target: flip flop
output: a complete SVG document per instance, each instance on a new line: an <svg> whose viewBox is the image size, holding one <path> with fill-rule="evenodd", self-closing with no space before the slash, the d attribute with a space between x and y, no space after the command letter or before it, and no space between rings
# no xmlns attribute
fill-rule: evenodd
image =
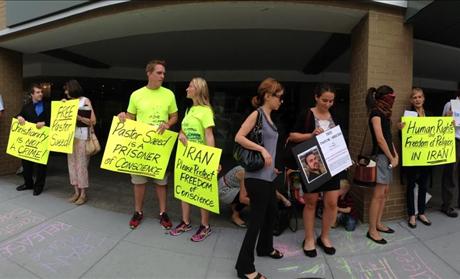
<svg viewBox="0 0 460 279"><path fill-rule="evenodd" d="M247 228L247 227L246 223L242 222L244 223L239 224L233 220L232 219L232 223L241 228Z"/></svg>

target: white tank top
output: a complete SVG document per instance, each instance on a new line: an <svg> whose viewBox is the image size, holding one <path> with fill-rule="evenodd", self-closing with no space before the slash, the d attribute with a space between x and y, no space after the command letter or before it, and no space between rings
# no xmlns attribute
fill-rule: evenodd
<svg viewBox="0 0 460 279"><path fill-rule="evenodd" d="M82 140L86 140L88 139L89 129L88 127L76 127L74 138ZM82 109L85 105L85 103L86 97L80 97L79 102L79 109Z"/></svg>

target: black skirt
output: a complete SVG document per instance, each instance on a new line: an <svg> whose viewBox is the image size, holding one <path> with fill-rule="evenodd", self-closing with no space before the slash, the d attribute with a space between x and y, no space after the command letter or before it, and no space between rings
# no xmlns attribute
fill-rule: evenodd
<svg viewBox="0 0 460 279"><path fill-rule="evenodd" d="M342 177L342 173L340 173L338 174L322 185L318 188L311 192L307 191L306 187L305 186L303 182L302 184L302 188L305 194L306 193L316 193L332 191L341 189L340 188L340 180Z"/></svg>

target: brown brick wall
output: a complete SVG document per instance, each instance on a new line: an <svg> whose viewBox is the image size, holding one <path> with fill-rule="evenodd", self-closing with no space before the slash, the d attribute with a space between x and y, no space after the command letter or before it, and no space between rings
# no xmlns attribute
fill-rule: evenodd
<svg viewBox="0 0 460 279"><path fill-rule="evenodd" d="M392 122L397 124L404 109L407 105L412 83L412 63L413 47L412 28L404 24L404 17L400 12L386 13L370 10L368 14L355 28L352 33L352 50L350 74L350 149L353 159L357 158L364 135L367 129L367 110L365 106L365 96L369 87L377 87L384 84L391 86L395 91L397 96L393 111ZM394 179L390 189L390 194L384 210L384 219L396 219L406 215L405 201L405 187L399 183L399 167L393 173ZM358 203L357 207L361 213L363 221L368 221L368 209L372 191L364 188L357 187L353 189L353 194ZM393 125L393 140L398 149L400 144L397 135L396 125ZM364 154L368 153L371 147L370 135L368 131L368 135L365 145Z"/></svg>
<svg viewBox="0 0 460 279"><path fill-rule="evenodd" d="M0 48L0 94L2 95L5 107L4 113L0 119L0 175L9 174L14 173L20 165L20 160L5 153L7 145L10 126L11 122L11 118L15 116L21 109L23 99L22 76L22 54L12 51Z"/></svg>
<svg viewBox="0 0 460 279"><path fill-rule="evenodd" d="M6 11L5 0L0 0L0 30L6 28Z"/></svg>

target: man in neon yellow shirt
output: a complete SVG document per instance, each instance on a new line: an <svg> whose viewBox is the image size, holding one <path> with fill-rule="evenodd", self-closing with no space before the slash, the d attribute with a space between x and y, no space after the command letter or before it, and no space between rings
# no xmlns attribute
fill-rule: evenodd
<svg viewBox="0 0 460 279"><path fill-rule="evenodd" d="M158 133L162 134L166 129L170 129L178 120L177 106L174 94L172 91L162 86L165 76L165 61L153 60L146 65L146 72L148 79L148 84L132 93L130 99L127 112L121 112L118 116L122 123L127 118L151 125L157 128ZM143 206L145 191L145 186L149 178L143 176L131 175L131 180L134 185L135 212L130 221L130 226L133 230L138 226L143 218ZM160 224L166 229L170 229L172 224L166 212L166 206L168 174L161 180L152 179L155 185L160 209Z"/></svg>

